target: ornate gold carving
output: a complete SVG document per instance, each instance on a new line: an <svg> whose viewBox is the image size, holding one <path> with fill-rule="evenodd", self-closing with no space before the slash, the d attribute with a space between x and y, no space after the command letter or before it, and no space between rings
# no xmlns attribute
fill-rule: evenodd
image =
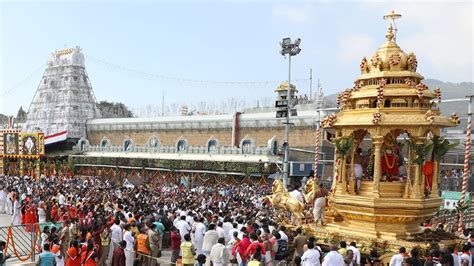
<svg viewBox="0 0 474 266"><path fill-rule="evenodd" d="M428 88L425 84L421 83L420 83L415 86L417 93L419 99L422 99L424 96L424 91L428 89Z"/></svg>
<svg viewBox="0 0 474 266"><path fill-rule="evenodd" d="M441 91L441 90L438 86L437 89L436 87L434 91L435 97L439 100L441 100L441 94L442 96Z"/></svg>
<svg viewBox="0 0 474 266"><path fill-rule="evenodd" d="M271 203L275 209L282 209L288 211L292 213L296 219L301 219L303 216L304 205L299 200L291 198L288 192L285 191L282 181L277 179L273 182L272 189L272 195L266 197Z"/></svg>
<svg viewBox="0 0 474 266"><path fill-rule="evenodd" d="M367 73L369 72L369 68L367 59L368 58L364 57L361 62L360 65L360 70L362 74Z"/></svg>
<svg viewBox="0 0 474 266"><path fill-rule="evenodd" d="M405 84L412 88L415 88L416 86L416 82L413 80L409 78L405 78Z"/></svg>
<svg viewBox="0 0 474 266"><path fill-rule="evenodd" d="M425 119L431 124L429 125L433 125L435 122L435 115L436 115L432 110L428 110L425 114Z"/></svg>
<svg viewBox="0 0 474 266"><path fill-rule="evenodd" d="M317 185L315 179L311 178L306 183L304 187L304 194L305 202L309 203L313 202L316 190L317 190Z"/></svg>
<svg viewBox="0 0 474 266"><path fill-rule="evenodd" d="M381 121L382 115L381 113L377 111L377 112L374 113L372 122L374 125L378 125Z"/></svg>
<svg viewBox="0 0 474 266"><path fill-rule="evenodd" d="M342 212L341 215L345 218L356 220L371 222L386 223L402 223L404 224L423 220L423 218L421 217L416 217L400 216L396 214L392 216L384 216L360 214L352 213L348 213Z"/></svg>
<svg viewBox="0 0 474 266"><path fill-rule="evenodd" d="M458 116L456 112L453 112L450 118L451 122L456 125L459 125L460 123L460 118Z"/></svg>
<svg viewBox="0 0 474 266"><path fill-rule="evenodd" d="M333 126L337 119L336 113L335 115L334 113L328 116L327 116L322 120L321 125L324 128L328 128Z"/></svg>
<svg viewBox="0 0 474 266"><path fill-rule="evenodd" d="M376 54L372 56L371 61L372 69L376 69L381 70L382 62L382 60L378 54Z"/></svg>
<svg viewBox="0 0 474 266"><path fill-rule="evenodd" d="M401 60L401 56L398 54L392 54L389 59L389 62L390 66L396 66L400 64Z"/></svg>
<svg viewBox="0 0 474 266"><path fill-rule="evenodd" d="M416 57L417 56L413 53L411 53L408 55L407 64L407 70L411 71L416 72L418 63Z"/></svg>
<svg viewBox="0 0 474 266"><path fill-rule="evenodd" d="M387 82L387 80L383 78L379 81L379 86L377 88L377 105L379 108L383 106L384 96L384 92L385 86Z"/></svg>

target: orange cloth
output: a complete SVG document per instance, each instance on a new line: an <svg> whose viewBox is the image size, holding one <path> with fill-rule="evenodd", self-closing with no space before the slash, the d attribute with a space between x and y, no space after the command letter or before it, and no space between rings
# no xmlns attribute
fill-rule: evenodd
<svg viewBox="0 0 474 266"><path fill-rule="evenodd" d="M78 255L77 249L74 247L72 247L68 249L67 254L66 262L65 266L81 266L81 259Z"/></svg>
<svg viewBox="0 0 474 266"><path fill-rule="evenodd" d="M432 161L426 161L423 167L422 171L426 178L426 187L429 191L431 189L433 180L434 166L434 162Z"/></svg>
<svg viewBox="0 0 474 266"><path fill-rule="evenodd" d="M25 208L25 217L24 221L27 225L25 228L27 232L31 232L32 227L31 223L32 224L36 223L36 207L33 205L27 205Z"/></svg>
<svg viewBox="0 0 474 266"><path fill-rule="evenodd" d="M147 244L148 236L145 234L141 234L137 235L137 251L141 253L149 255L150 253L150 251Z"/></svg>
<svg viewBox="0 0 474 266"><path fill-rule="evenodd" d="M82 266L95 266L97 265L95 260L96 259L92 258L94 254L94 251L90 251L86 252L83 252L83 253L81 257L81 262L83 262Z"/></svg>
<svg viewBox="0 0 474 266"><path fill-rule="evenodd" d="M60 246L55 244L54 244L51 249L51 252L55 254L59 251L60 251Z"/></svg>

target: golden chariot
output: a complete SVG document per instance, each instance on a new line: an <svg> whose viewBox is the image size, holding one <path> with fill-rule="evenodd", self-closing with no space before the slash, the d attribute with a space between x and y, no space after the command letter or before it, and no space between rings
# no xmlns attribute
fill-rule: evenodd
<svg viewBox="0 0 474 266"><path fill-rule="evenodd" d="M327 211L327 225L323 227L312 224L304 225L305 230L310 234L316 235L322 242L338 240L353 241L361 244L374 243L384 243L384 249L395 251L401 246L410 247L427 245L417 237L422 231L419 224L434 216L441 204L438 187L440 167L440 160L446 151L442 149L447 142L440 136L443 128L455 126L459 123L459 119L455 113L450 117L441 116L437 101L442 98L440 88L432 90L422 83L423 77L417 71L418 62L414 53L406 53L396 44L396 31L390 23L384 44L369 58L364 57L360 64L361 75L356 80L353 87L342 92L338 98L339 112L325 117L321 123L322 127L334 134L335 152L333 181ZM394 19L401 16L393 12L387 17ZM316 189L313 183L309 191ZM442 241L449 243L457 240Z"/></svg>

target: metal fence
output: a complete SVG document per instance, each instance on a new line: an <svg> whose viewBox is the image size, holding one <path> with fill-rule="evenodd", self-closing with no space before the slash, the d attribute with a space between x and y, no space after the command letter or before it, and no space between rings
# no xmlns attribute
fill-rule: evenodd
<svg viewBox="0 0 474 266"><path fill-rule="evenodd" d="M37 250L36 249L36 243L38 239L35 228L38 226L34 225L13 225L11 226L6 226L0 227L0 240L6 241L6 249L3 253L8 254L12 257L7 261L26 261L30 260L34 263Z"/></svg>
<svg viewBox="0 0 474 266"><path fill-rule="evenodd" d="M440 184L440 190L445 191L461 191L462 185L462 177L441 177Z"/></svg>

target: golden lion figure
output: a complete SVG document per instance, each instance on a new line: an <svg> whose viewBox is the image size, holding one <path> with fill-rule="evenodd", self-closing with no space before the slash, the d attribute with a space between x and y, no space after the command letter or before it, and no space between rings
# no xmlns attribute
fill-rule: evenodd
<svg viewBox="0 0 474 266"><path fill-rule="evenodd" d="M305 202L310 204L313 202L317 188L317 184L315 180L316 179L310 178L306 183L304 189L304 194Z"/></svg>
<svg viewBox="0 0 474 266"><path fill-rule="evenodd" d="M273 183L272 188L272 195L266 197L271 203L275 209L283 209L288 211L292 213L295 219L301 219L303 216L304 204L298 200L290 197L289 193L285 191L283 184L281 180L276 179Z"/></svg>

